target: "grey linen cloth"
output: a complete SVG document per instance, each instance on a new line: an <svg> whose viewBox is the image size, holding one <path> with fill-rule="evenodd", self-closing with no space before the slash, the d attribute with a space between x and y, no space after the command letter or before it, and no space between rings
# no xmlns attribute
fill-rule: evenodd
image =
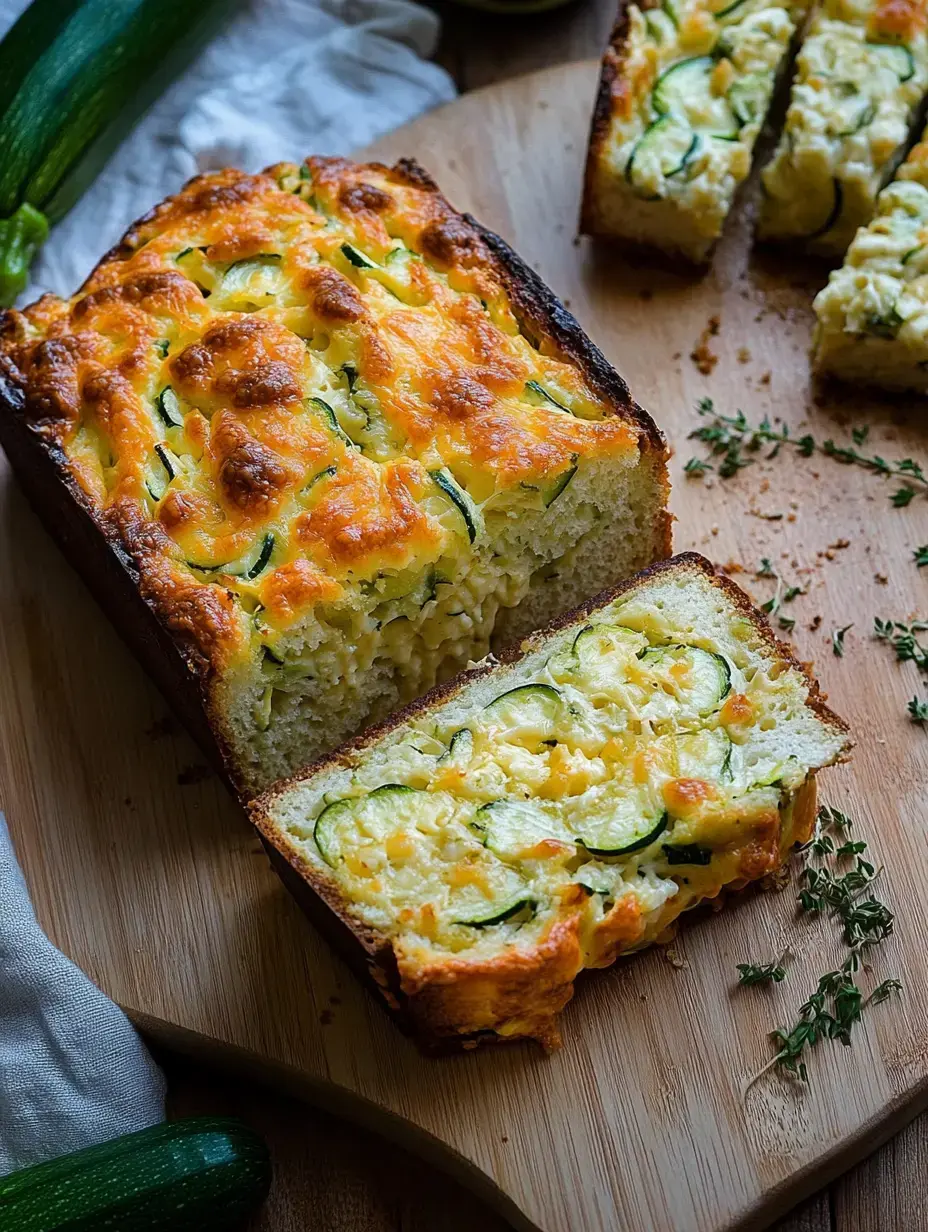
<svg viewBox="0 0 928 1232"><path fill-rule="evenodd" d="M407 0L249 0L234 6L222 30L146 115L75 209L57 226L33 270L33 281L22 302L46 290L69 295L131 222L197 172L232 165L252 172L281 159L300 159L309 154L344 154L455 95L446 72L422 58L434 52L439 26L434 14ZM0 1173L155 1124L163 1118L163 1080L127 1019L67 958L54 948L39 928L3 822L0 816ZM24 0L0 0L0 36L25 7Z"/></svg>
<svg viewBox="0 0 928 1232"><path fill-rule="evenodd" d="M12 847L4 818L0 813L0 1174L155 1124L164 1118L164 1084L160 1073L122 1011L47 939L38 924Z"/></svg>

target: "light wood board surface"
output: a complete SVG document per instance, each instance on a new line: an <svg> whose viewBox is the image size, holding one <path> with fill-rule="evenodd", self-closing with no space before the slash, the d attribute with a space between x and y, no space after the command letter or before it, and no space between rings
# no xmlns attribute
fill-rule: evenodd
<svg viewBox="0 0 928 1232"><path fill-rule="evenodd" d="M823 776L824 798L854 814L883 864L882 885L900 920L871 979L901 973L909 991L900 1001L874 1009L851 1050L824 1045L812 1060L808 1091L773 1077L742 1090L770 1055L765 1032L788 1021L838 954L833 925L795 923L792 893L758 895L717 917L692 923L675 946L676 964L657 951L584 979L564 1018L565 1047L549 1058L527 1045L426 1062L325 948L272 875L258 844L218 783L191 770L202 761L184 735L164 732L165 706L41 531L6 472L0 490L0 657L7 686L0 716L0 794L43 922L54 939L117 1000L166 1039L263 1073L448 1158L525 1226L554 1230L757 1228L868 1150L920 1108L928 1091L928 950L919 887L928 875L925 782L928 742L904 715L918 678L869 637L873 615L907 616L919 607L925 585L910 557L928 535L925 498L894 511L885 482L860 470L790 455L754 465L732 482L676 481L677 545L754 567L763 555L810 592L791 604L798 650L816 660L833 705L853 723L859 746L852 766ZM928 435L915 414L868 399L814 405L807 378L808 306L816 275L779 261L748 262L746 224L736 222L708 278L696 282L628 263L572 238L594 70L576 64L469 95L379 144L380 155L414 154L438 177L449 196L508 238L569 304L677 446L676 472L695 447L686 443L698 398L710 393L721 411L779 415L823 438L847 439L850 423L871 422L871 447L887 456L925 456ZM798 955L785 982L772 991L733 991L735 962L772 959L788 940ZM698 371L688 354L715 314L721 327L709 344L719 361L709 376ZM853 621L843 659L830 653L830 630ZM756 595L769 597L771 584L748 580Z"/></svg>

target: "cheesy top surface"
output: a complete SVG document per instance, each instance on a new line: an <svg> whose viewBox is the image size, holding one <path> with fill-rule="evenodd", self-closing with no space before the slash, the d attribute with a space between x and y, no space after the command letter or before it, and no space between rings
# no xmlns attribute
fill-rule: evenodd
<svg viewBox="0 0 928 1232"><path fill-rule="evenodd" d="M775 156L762 175L765 198L760 221L761 234L801 238L842 251L858 226L869 220L877 192L891 170L895 156L907 139L913 114L928 87L928 45L925 0L828 1L816 15L797 58L797 70L785 124Z"/></svg>
<svg viewBox="0 0 928 1232"><path fill-rule="evenodd" d="M871 343L895 343L903 365L928 361L928 139L927 133L900 169L896 179L879 194L874 220L854 237L841 268L833 272L814 304L822 331L852 334Z"/></svg>
<svg viewBox="0 0 928 1232"><path fill-rule="evenodd" d="M422 575L445 559L468 552L492 520L515 516L529 502L546 506L588 458L635 464L642 429L632 415L622 415L551 342L523 326L504 271L480 235L416 170L313 159L250 176L232 170L200 177L137 224L70 301L49 296L2 319L0 361L26 391L28 420L62 455L86 499L136 561L144 594L213 667L251 653L260 625L286 629L313 607L376 585L387 599L394 579Z"/></svg>
<svg viewBox="0 0 928 1232"><path fill-rule="evenodd" d="M270 808L306 858L335 881L360 919L394 938L398 950L423 962L442 952L480 958L509 943L531 947L564 915L582 917L581 936L589 953L639 944L666 904L676 900L675 912L735 880L757 878L778 865L792 798L810 771L839 755L844 735L826 731L807 703L809 683L798 669L764 643L746 615L707 608L704 583L681 595L678 580L617 601L551 640L509 672L495 673L468 687L459 699L421 716L386 740L284 793ZM672 605L689 614L682 626Z"/></svg>
<svg viewBox="0 0 928 1232"><path fill-rule="evenodd" d="M627 33L619 51L618 75L613 86L612 116L604 155L617 175L623 176L633 193L646 201L671 200L692 214L705 216L707 233L717 233L737 186L749 173L753 147L768 109L778 69L805 8L802 2L777 4L760 0L708 3L704 0L668 0L658 8L629 7Z"/></svg>

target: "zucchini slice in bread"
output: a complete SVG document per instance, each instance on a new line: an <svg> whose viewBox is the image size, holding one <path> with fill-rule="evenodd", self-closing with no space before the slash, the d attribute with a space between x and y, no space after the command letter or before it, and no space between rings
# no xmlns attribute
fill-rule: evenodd
<svg viewBox="0 0 928 1232"><path fill-rule="evenodd" d="M814 826L816 770L842 759L849 747L846 725L824 706L817 687L739 590L700 557L689 553L655 566L523 642L520 651L462 674L385 725L260 797L251 812L279 871L317 922L338 922L340 938L371 973L387 1000L426 1046L471 1046L480 1039L534 1037L549 1047L558 1041L556 1020L582 968L608 965L621 953L648 945L685 910L774 871Z"/></svg>
<svg viewBox="0 0 928 1232"><path fill-rule="evenodd" d="M851 243L842 266L831 273L829 281L813 302L817 320L814 342L814 369L820 374L874 386L928 393L928 166L928 130L898 171L895 180L878 195L874 217L867 227L860 229Z"/></svg>
<svg viewBox="0 0 928 1232"><path fill-rule="evenodd" d="M489 651L491 640L522 636L588 594L669 553L665 444L658 429L566 310L503 241L451 207L422 169L408 160L393 167L319 158L249 176L232 170L199 177L133 227L71 300L50 297L0 317L0 438L37 510L208 749L218 755L236 786L252 794Z"/></svg>
<svg viewBox="0 0 928 1232"><path fill-rule="evenodd" d="M742 0L720 5L701 0L646 1L640 5L623 3L603 62L589 145L581 223L583 233L648 245L698 264L706 261L721 232L738 188L749 173L754 148L795 33L805 16L808 0Z"/></svg>
<svg viewBox="0 0 928 1232"><path fill-rule="evenodd" d="M841 257L859 227L868 224L873 214L877 193L886 182L908 140L920 104L928 86L928 38L925 27L928 11L921 1L901 4L894 0L826 0L813 18L799 54L786 120L776 152L762 174L763 201L758 223L758 239L789 243L826 256Z"/></svg>

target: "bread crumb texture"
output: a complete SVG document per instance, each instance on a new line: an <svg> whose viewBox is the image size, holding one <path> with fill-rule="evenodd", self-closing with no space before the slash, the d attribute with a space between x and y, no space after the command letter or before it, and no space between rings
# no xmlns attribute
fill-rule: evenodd
<svg viewBox="0 0 928 1232"><path fill-rule="evenodd" d="M7 382L24 392L25 419L112 543L127 553L138 573L140 592L177 641L204 691L207 710L239 785L248 790L269 783L489 649L491 634L518 636L590 592L667 552L665 451L660 434L556 301L496 240L451 207L414 163L386 167L319 158L250 176L231 170L199 177L136 224L70 301L49 296L0 318L0 363Z"/></svg>
<svg viewBox="0 0 928 1232"><path fill-rule="evenodd" d="M403 720L260 799L253 814L264 835L376 952L389 951L393 1003L403 1007L418 1033L432 1044L468 1038L533 1036L549 1046L557 1041L556 1019L583 967L600 967L659 938L687 908L775 872L814 824L814 772L842 758L849 744L845 724L825 708L816 686L735 586L690 554L660 565L547 634L530 639L523 657L486 670L412 709Z"/></svg>

